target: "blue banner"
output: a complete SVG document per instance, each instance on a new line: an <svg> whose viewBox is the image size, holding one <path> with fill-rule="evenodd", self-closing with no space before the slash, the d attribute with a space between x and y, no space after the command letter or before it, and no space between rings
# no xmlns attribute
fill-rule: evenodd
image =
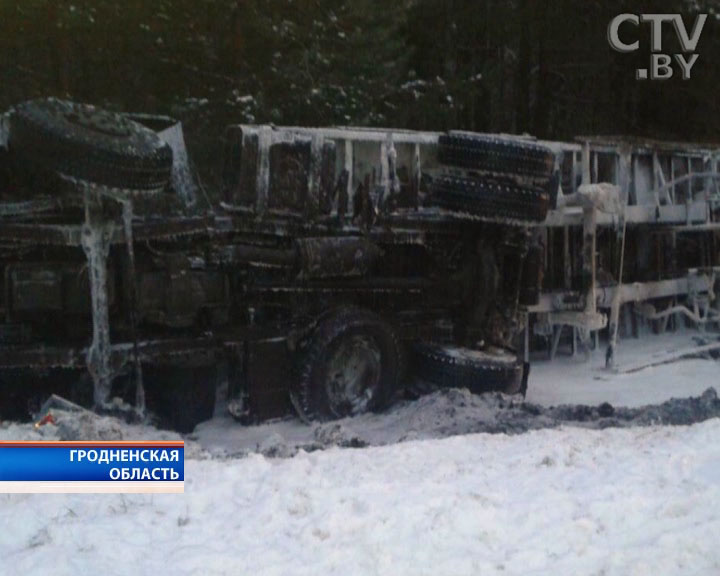
<svg viewBox="0 0 720 576"><path fill-rule="evenodd" d="M0 442L0 482L85 481L105 481L184 482L184 442Z"/></svg>

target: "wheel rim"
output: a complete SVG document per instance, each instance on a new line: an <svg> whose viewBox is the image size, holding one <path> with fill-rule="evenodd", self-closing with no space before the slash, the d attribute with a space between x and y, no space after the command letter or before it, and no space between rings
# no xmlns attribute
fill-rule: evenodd
<svg viewBox="0 0 720 576"><path fill-rule="evenodd" d="M326 383L327 394L331 411L338 417L358 414L368 411L371 407L380 387L382 372L382 356L379 346L373 337L360 335L354 335L343 340L333 352L328 363Z"/></svg>

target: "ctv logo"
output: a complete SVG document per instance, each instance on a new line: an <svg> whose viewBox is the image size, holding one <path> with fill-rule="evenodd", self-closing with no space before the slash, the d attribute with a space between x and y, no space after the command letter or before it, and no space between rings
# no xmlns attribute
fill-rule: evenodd
<svg viewBox="0 0 720 576"><path fill-rule="evenodd" d="M699 14L689 34L680 14L621 14L612 19L608 28L608 40L611 47L618 52L626 53L633 52L639 49L641 43L637 40L627 43L620 38L620 26L627 23L637 27L642 23L649 23L650 27L651 56L649 69L643 68L636 70L636 79L641 80L666 80L672 78L675 70L674 63L678 66L683 80L691 79L691 71L699 56L695 51L700 39L708 14ZM663 53L662 35L663 25L672 23L683 53L671 55ZM630 36L627 24L623 29L623 36L627 40Z"/></svg>

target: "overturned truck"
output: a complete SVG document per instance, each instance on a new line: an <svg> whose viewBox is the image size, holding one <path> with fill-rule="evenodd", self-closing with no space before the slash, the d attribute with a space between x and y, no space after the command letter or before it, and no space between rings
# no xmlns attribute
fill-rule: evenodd
<svg viewBox="0 0 720 576"><path fill-rule="evenodd" d="M99 409L130 405L142 413L147 406L177 429L187 431L214 413L217 380L227 381L232 413L246 422L283 415L293 407L304 420L331 419L387 407L402 391L409 378L418 377L441 385L519 393L526 387L528 367L521 355L525 308L538 304L542 247L533 242L532 228L545 219L558 185L556 154L533 140L455 132L444 134L392 130L279 128L267 126L229 126L225 135L224 186L210 206L198 201L179 125L167 118L121 115L59 99L24 102L3 116L0 132L0 310L0 418L23 417L51 391Z"/></svg>

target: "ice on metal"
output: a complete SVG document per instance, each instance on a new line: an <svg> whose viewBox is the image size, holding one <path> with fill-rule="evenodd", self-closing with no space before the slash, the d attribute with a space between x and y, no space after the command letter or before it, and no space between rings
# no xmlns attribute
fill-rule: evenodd
<svg viewBox="0 0 720 576"><path fill-rule="evenodd" d="M272 135L270 127L260 127L258 134L258 163L256 189L257 191L257 202L256 207L259 214L264 212L268 202L270 175L270 147L272 143Z"/></svg>
<svg viewBox="0 0 720 576"><path fill-rule="evenodd" d="M4 114L0 116L0 147L7 148L8 142L9 128L8 124L9 114Z"/></svg>
<svg viewBox="0 0 720 576"><path fill-rule="evenodd" d="M109 308L107 284L107 259L113 233L113 224L102 220L102 205L99 192L88 187L85 191L86 219L82 236L82 244L87 258L90 282L93 325L93 338L87 354L87 364L94 383L94 402L96 406L103 406L109 401L112 381L110 329L109 328Z"/></svg>
<svg viewBox="0 0 720 576"><path fill-rule="evenodd" d="M170 146L173 152L172 183L174 189L179 197L187 207L195 204L197 196L197 186L193 177L188 156L181 123L176 123L158 134L160 138Z"/></svg>

